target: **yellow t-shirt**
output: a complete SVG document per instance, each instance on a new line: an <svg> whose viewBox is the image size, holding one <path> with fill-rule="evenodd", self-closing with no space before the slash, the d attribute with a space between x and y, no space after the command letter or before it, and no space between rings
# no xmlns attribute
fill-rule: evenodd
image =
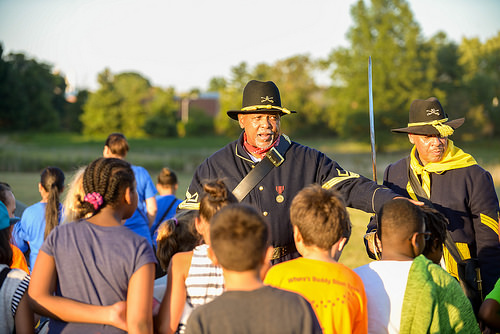
<svg viewBox="0 0 500 334"><path fill-rule="evenodd" d="M265 278L264 283L269 285L298 293L307 299L315 311L324 333L367 333L368 329L367 310L367 301L363 283L360 277L351 269L340 263L329 263L321 261L302 258L291 260L274 266L269 270Z"/></svg>

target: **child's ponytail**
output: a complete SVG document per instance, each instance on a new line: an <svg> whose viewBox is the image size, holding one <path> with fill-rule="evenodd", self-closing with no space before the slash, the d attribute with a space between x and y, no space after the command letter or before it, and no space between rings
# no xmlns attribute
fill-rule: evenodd
<svg viewBox="0 0 500 334"><path fill-rule="evenodd" d="M65 178L64 174L61 169L54 167L46 167L41 174L41 180L40 182L44 190L48 192L48 197L45 210L45 222L44 241L49 234L59 223L61 216L60 199L60 195L63 191Z"/></svg>
<svg viewBox="0 0 500 334"><path fill-rule="evenodd" d="M233 203L237 203L238 201L222 180L218 180L206 183L203 187L204 193L200 203L199 215L205 219L208 222L217 211L228 204Z"/></svg>

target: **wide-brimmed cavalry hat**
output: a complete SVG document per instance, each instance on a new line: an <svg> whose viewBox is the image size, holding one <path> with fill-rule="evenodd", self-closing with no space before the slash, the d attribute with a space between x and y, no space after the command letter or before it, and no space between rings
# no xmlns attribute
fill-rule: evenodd
<svg viewBox="0 0 500 334"><path fill-rule="evenodd" d="M425 100L417 99L411 103L409 114L409 121L408 126L404 128L392 129L391 132L402 133L410 133L420 135L438 135L442 137L446 137L452 135L454 131L464 123L465 119L461 118L449 121L448 116L444 111L438 99L434 97L432 97Z"/></svg>
<svg viewBox="0 0 500 334"><path fill-rule="evenodd" d="M270 81L264 82L255 80L251 80L246 85L243 92L242 109L238 110L231 110L227 111L227 115L234 120L238 120L238 114L269 113L274 112L278 112L281 116L286 114L295 113L295 111L291 111L281 106L281 101L279 89L274 82Z"/></svg>

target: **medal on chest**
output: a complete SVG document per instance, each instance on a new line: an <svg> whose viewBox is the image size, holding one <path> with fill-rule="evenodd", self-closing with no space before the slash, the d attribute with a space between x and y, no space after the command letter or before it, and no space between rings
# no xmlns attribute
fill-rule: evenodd
<svg viewBox="0 0 500 334"><path fill-rule="evenodd" d="M284 193L284 186L276 186L276 190L278 194L276 197L276 202L278 203L282 203L284 200L283 191Z"/></svg>

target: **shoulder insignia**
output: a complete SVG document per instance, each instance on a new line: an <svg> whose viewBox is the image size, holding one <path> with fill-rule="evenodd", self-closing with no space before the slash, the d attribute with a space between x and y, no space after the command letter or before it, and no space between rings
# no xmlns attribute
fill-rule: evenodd
<svg viewBox="0 0 500 334"><path fill-rule="evenodd" d="M186 191L186 196L185 200L180 203L178 207L180 209L195 210L199 210L199 205L198 200L199 196L197 192L193 194L190 194L189 191Z"/></svg>
<svg viewBox="0 0 500 334"><path fill-rule="evenodd" d="M352 172L344 170L337 169L338 176L335 177L329 180L321 186L324 187L322 188L329 189L341 182L348 180L348 179L359 178L359 174Z"/></svg>

